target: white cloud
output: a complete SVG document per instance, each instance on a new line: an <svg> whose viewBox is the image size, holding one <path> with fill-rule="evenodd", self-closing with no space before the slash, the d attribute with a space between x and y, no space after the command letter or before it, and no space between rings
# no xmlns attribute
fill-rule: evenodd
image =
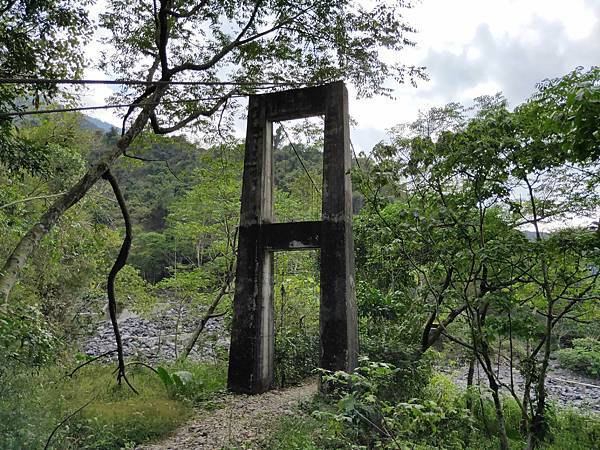
<svg viewBox="0 0 600 450"><path fill-rule="evenodd" d="M600 2L596 0L423 0L405 13L406 20L418 30L416 47L407 49L398 58L406 65L428 65L429 82L421 82L418 87L394 85L395 99L379 98L356 100L351 89L351 114L358 122L358 126L353 132L353 138L363 150L369 149L384 136L385 130L396 124L413 120L418 111L452 101L467 101L475 96L503 91L512 104L519 103L533 91L535 83L544 78L559 76L579 65L588 66L598 64L600 49ZM113 90L106 86L92 86L85 100L90 105L103 104ZM119 121L113 110L104 110L89 114L118 126ZM92 78L103 78L107 76L89 68L85 76ZM95 18L105 7L105 0L99 0L94 9ZM97 46L88 48L89 58L96 58L100 50ZM240 127L240 138L245 128Z"/></svg>
<svg viewBox="0 0 600 450"><path fill-rule="evenodd" d="M393 124L413 120L416 116L416 111L453 101L467 102L475 96L502 91L513 105L521 102L533 92L535 83L545 78L559 76L573 69L578 65L589 66L597 64L600 51L600 2L596 0L572 0L567 2L558 0L423 0L406 13L406 19L420 31L415 37L418 46L402 55L401 59L405 64L428 65L429 83L421 83L417 90L402 85L396 89L396 101L381 99L358 100L351 103L352 114L359 120L359 128L353 133L361 137L367 146L375 144L373 129L382 130Z"/></svg>

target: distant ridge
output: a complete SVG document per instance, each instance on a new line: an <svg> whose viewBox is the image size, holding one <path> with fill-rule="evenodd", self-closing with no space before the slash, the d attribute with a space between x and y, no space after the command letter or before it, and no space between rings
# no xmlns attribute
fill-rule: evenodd
<svg viewBox="0 0 600 450"><path fill-rule="evenodd" d="M82 115L83 118L82 125L85 128L96 130L96 129L100 130L104 132L109 132L112 128L116 128L115 126L103 121L86 115Z"/></svg>

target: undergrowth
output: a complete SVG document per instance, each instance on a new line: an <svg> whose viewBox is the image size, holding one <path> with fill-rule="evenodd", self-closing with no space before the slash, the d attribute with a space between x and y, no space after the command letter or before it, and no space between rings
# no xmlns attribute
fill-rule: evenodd
<svg viewBox="0 0 600 450"><path fill-rule="evenodd" d="M496 416L491 398L484 392L470 392L474 407L472 412L466 409L468 395L443 374L434 373L425 385L414 398L405 401L398 394L390 395L390 388L399 373L393 365L363 361L361 368L352 374L338 372L325 376L326 380L335 384L334 394L316 397L304 412L293 417L286 417L274 424L268 438L263 441L262 449L326 449L330 448L347 449L447 449L494 450L498 448ZM551 438L539 448L546 450L584 450L595 449L600 441L600 417L570 409L556 409L551 419ZM518 449L525 448L525 441L519 430L520 420L520 409L513 399L505 398L503 402L507 431L511 448Z"/></svg>
<svg viewBox="0 0 600 450"><path fill-rule="evenodd" d="M578 339L573 339L573 348L560 349L556 353L557 358L562 366L585 374L592 377L600 379L600 341L592 338L582 338Z"/></svg>
<svg viewBox="0 0 600 450"><path fill-rule="evenodd" d="M191 382L176 392L169 391L158 376L147 368L140 366L131 366L127 376L140 394L134 394L126 385L118 386L115 381L114 366L90 365L81 369L71 378L67 376L70 366L57 365L32 371L15 372L10 376L3 374L0 400L0 448L5 449L43 448L55 427L67 417L85 404L91 402L58 429L53 437L49 448L66 449L100 449L131 448L139 443L158 438L169 433L191 415L192 407L209 398L211 394L224 388L224 367L187 363L166 367L168 371L185 370L192 374Z"/></svg>

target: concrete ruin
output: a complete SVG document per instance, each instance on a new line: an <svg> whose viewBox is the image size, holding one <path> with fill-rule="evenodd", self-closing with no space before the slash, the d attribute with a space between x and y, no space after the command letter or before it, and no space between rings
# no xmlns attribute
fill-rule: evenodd
<svg viewBox="0 0 600 450"><path fill-rule="evenodd" d="M273 381L274 337L273 252L319 248L321 261L320 336L320 367L330 370L351 370L356 367L358 346L354 272L354 255L352 229L352 192L350 176L351 160L347 90L342 82L335 82L323 86L250 96L249 100L239 235L234 310L229 361L228 388L237 393L260 393L270 389ZM313 116L324 116L323 192L321 221L273 223L273 165L272 148L273 122L306 118Z"/></svg>

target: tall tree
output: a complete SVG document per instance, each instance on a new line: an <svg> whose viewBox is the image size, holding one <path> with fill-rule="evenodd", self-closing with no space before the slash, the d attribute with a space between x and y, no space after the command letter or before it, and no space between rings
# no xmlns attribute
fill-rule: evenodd
<svg viewBox="0 0 600 450"><path fill-rule="evenodd" d="M403 21L401 11L406 5L404 1L375 1L368 8L354 0L314 0L292 1L271 0L210 2L205 0L188 1L176 0L135 1L111 0L100 22L110 33L109 43L114 46L115 52L103 61L103 66L120 77L144 79L147 85L126 88L119 94L133 103L124 117L122 136L113 148L101 157L75 185L52 205L33 228L25 234L4 265L0 278L0 295L7 299L20 271L40 241L55 224L62 214L81 199L148 124L156 134L169 134L191 124L207 127L206 121L232 101L237 96L258 90L256 83L281 82L303 85L317 84L342 78L354 84L361 95L386 94L384 83L389 77L401 81L423 77L423 69L388 63L380 57L382 49L397 51L414 44L408 37L414 30ZM183 80L207 83L184 87L169 83ZM225 80L243 84L232 86L213 83Z"/></svg>
<svg viewBox="0 0 600 450"><path fill-rule="evenodd" d="M566 117L556 119L565 92L577 93L580 78L593 93L598 83L598 72L593 68L589 73L576 72L561 79L543 83L535 96L511 112L501 96L479 98L470 120L454 122L465 109L451 106L431 111L410 126L398 128L392 145L379 147L373 154L379 160L365 193L388 236L385 246L393 257L404 259L404 265L393 265L412 273L417 286L407 277L409 291L431 309L423 329L422 350L426 350L441 334L462 345L471 352L485 372L495 405L502 448L508 448L499 389L506 387L520 406L529 449L538 446L547 434L547 405L545 385L555 328L562 320L575 319L598 300L600 273L596 270L598 253L598 233L582 228L562 231L549 237L543 233L543 225L573 216L593 218L597 214L600 197L595 138L596 128L588 126L587 120L598 122L591 114L575 130ZM505 333L511 347L520 326L529 344L525 357L516 362L510 353L510 365L520 366L525 378L524 392L518 396L512 378L509 384L493 370L492 355L500 350L497 339ZM583 96L577 108L587 112L594 97ZM468 327L466 339L451 324L458 321ZM533 229L534 240L528 241L522 232L523 226ZM550 97L547 86L560 86L561 95ZM390 204L380 194L390 193L402 194ZM529 324L523 327L523 316L529 317Z"/></svg>

